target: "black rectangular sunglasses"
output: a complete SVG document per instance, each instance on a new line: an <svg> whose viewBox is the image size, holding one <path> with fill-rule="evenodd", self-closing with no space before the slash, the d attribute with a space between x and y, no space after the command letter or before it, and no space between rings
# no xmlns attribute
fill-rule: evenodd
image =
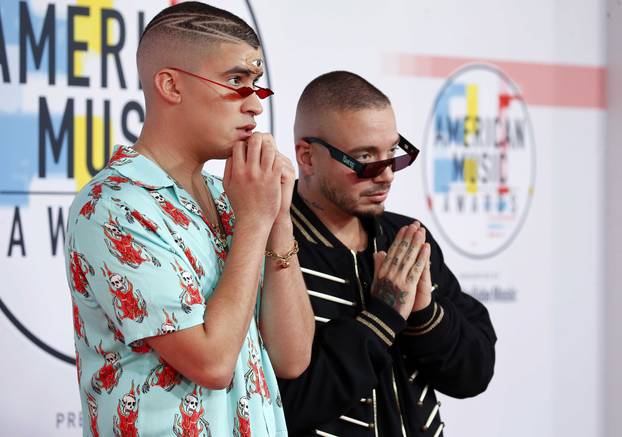
<svg viewBox="0 0 622 437"><path fill-rule="evenodd" d="M359 178L371 178L376 177L382 173L386 167L390 167L393 172L401 170L411 165L415 160L419 153L419 149L413 145L401 135L399 135L399 140L397 144L407 154L396 157L368 163L361 163L351 156L325 141L316 137L304 137L303 140L309 143L314 143L322 145L328 149L332 158L355 171Z"/></svg>

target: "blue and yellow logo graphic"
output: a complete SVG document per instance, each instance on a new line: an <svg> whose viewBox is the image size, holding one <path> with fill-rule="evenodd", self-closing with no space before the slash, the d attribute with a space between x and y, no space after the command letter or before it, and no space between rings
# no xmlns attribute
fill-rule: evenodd
<svg viewBox="0 0 622 437"><path fill-rule="evenodd" d="M443 235L458 252L473 258L485 258L493 256L506 248L517 234L526 216L534 190L535 170L535 155L533 134L526 106L516 86L500 71L490 66L470 64L450 77L438 95L426 130L424 156L424 178L428 206Z"/></svg>

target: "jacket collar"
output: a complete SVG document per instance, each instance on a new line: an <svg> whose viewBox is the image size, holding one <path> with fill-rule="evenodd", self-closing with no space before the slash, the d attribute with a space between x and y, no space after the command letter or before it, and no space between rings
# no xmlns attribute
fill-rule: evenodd
<svg viewBox="0 0 622 437"><path fill-rule="evenodd" d="M307 205L298 193L298 181L295 181L291 210L291 215L294 226L304 237L308 241L314 244L319 244L331 248L337 248L349 250L324 224ZM374 251L379 250L386 250L386 237L381 225L378 217L363 218L363 224L369 236L369 244L373 245Z"/></svg>

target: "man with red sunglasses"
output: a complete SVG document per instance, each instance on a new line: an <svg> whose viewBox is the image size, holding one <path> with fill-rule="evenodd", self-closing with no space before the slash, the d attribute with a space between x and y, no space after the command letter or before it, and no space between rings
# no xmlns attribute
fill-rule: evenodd
<svg viewBox="0 0 622 437"><path fill-rule="evenodd" d="M390 101L383 93L360 76L344 71L323 74L307 85L298 103L295 124L296 155L299 175L291 208L296 237L300 246L299 259L315 315L316 332L310 366L298 379L280 379L280 387L290 434L296 436L441 436L444 428L435 391L462 398L476 395L485 390L493 375L496 337L487 310L480 302L463 292L458 282L443 260L441 249L424 226L411 218L384 211L384 205L396 172L407 168L417 157L418 149L398 133Z"/></svg>
<svg viewBox="0 0 622 437"><path fill-rule="evenodd" d="M198 2L183 2L160 11L144 29L137 52L138 71L145 97L146 116L140 137L133 147L119 146L104 169L76 197L71 207L66 250L67 272L73 304L79 384L83 411L91 419L83 435L164 436L217 436L248 435L268 437L286 436L287 432L276 376L296 377L308 366L314 327L312 312L296 256L297 245L289 212L295 176L293 165L279 153L271 135L254 132L255 118L262 113L261 101L273 92L255 85L264 70L259 38L248 24L229 12ZM227 159L223 179L202 171L206 160Z"/></svg>

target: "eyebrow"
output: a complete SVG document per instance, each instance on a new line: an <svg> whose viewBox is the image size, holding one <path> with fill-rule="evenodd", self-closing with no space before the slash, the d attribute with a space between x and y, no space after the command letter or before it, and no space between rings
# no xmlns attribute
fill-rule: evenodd
<svg viewBox="0 0 622 437"><path fill-rule="evenodd" d="M357 147L353 149L348 152L350 154L354 154L364 152L377 152L380 148L376 146L370 145L366 145L368 146L363 146ZM400 141L399 136L394 142L391 147L399 147L399 143Z"/></svg>
<svg viewBox="0 0 622 437"><path fill-rule="evenodd" d="M374 152L378 151L378 147L374 146L361 146L353 149L348 152L350 154L355 154L363 152Z"/></svg>
<svg viewBox="0 0 622 437"><path fill-rule="evenodd" d="M223 74L227 75L228 74L241 74L250 77L255 75L251 70L245 67L237 66L234 67L224 72ZM256 76L257 79L263 76L263 71L259 72Z"/></svg>

